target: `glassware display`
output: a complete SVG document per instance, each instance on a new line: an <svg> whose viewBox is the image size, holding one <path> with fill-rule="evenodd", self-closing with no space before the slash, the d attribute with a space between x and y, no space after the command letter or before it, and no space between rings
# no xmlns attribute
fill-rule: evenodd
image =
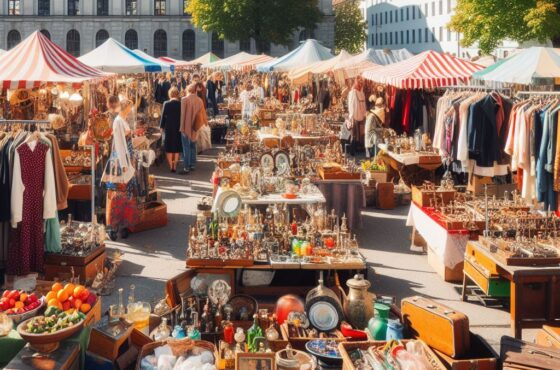
<svg viewBox="0 0 560 370"><path fill-rule="evenodd" d="M380 303L374 303L374 317L371 318L368 324L368 329L370 333L374 340L379 340L383 341L386 340L388 323L388 319L390 307L384 304Z"/></svg>
<svg viewBox="0 0 560 370"><path fill-rule="evenodd" d="M169 338L171 334L170 329L167 324L167 318L162 318L162 322L160 324L150 335L151 338L155 341L160 341Z"/></svg>
<svg viewBox="0 0 560 370"><path fill-rule="evenodd" d="M136 329L142 332L146 335L149 335L149 319L151 311L151 307L149 303L145 302L136 302L130 303L127 307L127 312L126 319L133 324Z"/></svg>

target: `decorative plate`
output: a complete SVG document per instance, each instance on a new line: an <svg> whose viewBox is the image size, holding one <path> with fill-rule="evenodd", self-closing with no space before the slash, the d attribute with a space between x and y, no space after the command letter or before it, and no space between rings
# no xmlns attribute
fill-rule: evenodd
<svg viewBox="0 0 560 370"><path fill-rule="evenodd" d="M261 155L260 160L260 166L264 169L268 169L272 170L275 166L275 160L271 153L265 153Z"/></svg>
<svg viewBox="0 0 560 370"><path fill-rule="evenodd" d="M217 203L217 207L219 212L221 216L232 218L236 217L241 208L242 203L240 195L236 192L232 190L228 190L222 193L221 193L218 199Z"/></svg>
<svg viewBox="0 0 560 370"><path fill-rule="evenodd" d="M327 332L335 329L340 321L340 318L336 308L328 302L324 301L318 301L312 305L309 309L308 314L309 320L311 323L317 330Z"/></svg>
<svg viewBox="0 0 560 370"><path fill-rule="evenodd" d="M231 292L231 288L229 284L225 281L221 279L212 282L208 289L208 296L213 304L221 306L228 302Z"/></svg>
<svg viewBox="0 0 560 370"><path fill-rule="evenodd" d="M288 153L284 151L278 151L275 155L274 159L274 163L276 168L277 173L280 177L288 173L290 169L290 161Z"/></svg>

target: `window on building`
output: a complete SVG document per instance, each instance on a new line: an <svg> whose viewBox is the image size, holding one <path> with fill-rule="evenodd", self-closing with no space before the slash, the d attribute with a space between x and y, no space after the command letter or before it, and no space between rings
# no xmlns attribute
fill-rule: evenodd
<svg viewBox="0 0 560 370"><path fill-rule="evenodd" d="M427 17L429 15L428 10L428 3L425 3L424 6L424 16Z"/></svg>
<svg viewBox="0 0 560 370"><path fill-rule="evenodd" d="M391 32L389 32L389 44L392 45L393 45L393 33Z"/></svg>
<svg viewBox="0 0 560 370"><path fill-rule="evenodd" d="M413 20L416 19L416 8L414 5L412 8L412 18Z"/></svg>
<svg viewBox="0 0 560 370"><path fill-rule="evenodd" d="M418 29L417 31L418 37L418 43L422 43L422 29Z"/></svg>
<svg viewBox="0 0 560 370"><path fill-rule="evenodd" d="M137 15L137 0L126 0L125 9L125 14L128 16L132 16Z"/></svg>
<svg viewBox="0 0 560 370"><path fill-rule="evenodd" d="M374 43L374 34L371 34L371 46L375 46Z"/></svg>
<svg viewBox="0 0 560 370"><path fill-rule="evenodd" d="M428 39L429 41L428 37L429 31L427 27L423 30L425 31L424 34L424 39L427 44L429 42Z"/></svg>
<svg viewBox="0 0 560 370"><path fill-rule="evenodd" d="M8 0L8 15L20 15L20 0Z"/></svg>
<svg viewBox="0 0 560 370"><path fill-rule="evenodd" d="M410 37L409 30L407 30L406 33L406 43L409 44L410 42Z"/></svg>
<svg viewBox="0 0 560 370"><path fill-rule="evenodd" d="M451 30L449 29L447 29L447 41L451 41Z"/></svg>
<svg viewBox="0 0 560 370"><path fill-rule="evenodd" d="M374 36L374 41L375 39L374 43L374 46L377 46L378 39L377 32ZM372 36L373 38L373 33Z"/></svg>
<svg viewBox="0 0 560 370"><path fill-rule="evenodd" d="M384 19L385 23L386 24L390 23L388 21L388 13L386 12L384 13L385 17L385 21Z"/></svg>
<svg viewBox="0 0 560 370"><path fill-rule="evenodd" d="M436 13L435 8L435 1L432 1L432 5L431 3L432 11L431 9L432 16L435 16L435 11Z"/></svg>
<svg viewBox="0 0 560 370"><path fill-rule="evenodd" d="M224 42L223 40L219 38L218 34L214 32L213 34L212 32L211 47L211 51L219 57L222 58L224 57Z"/></svg>
<svg viewBox="0 0 560 370"><path fill-rule="evenodd" d="M395 44L397 45L399 44L398 33L397 31L394 32Z"/></svg>
<svg viewBox="0 0 560 370"><path fill-rule="evenodd" d="M68 0L67 7L68 15L71 16L76 16L80 14L79 9L79 0Z"/></svg>
<svg viewBox="0 0 560 370"><path fill-rule="evenodd" d="M68 53L76 57L80 57L80 35L78 31L76 30L71 30L67 33L66 38L66 49Z"/></svg>
<svg viewBox="0 0 560 370"><path fill-rule="evenodd" d="M432 42L436 42L435 27L432 27L431 32L432 30Z"/></svg>
<svg viewBox="0 0 560 370"><path fill-rule="evenodd" d="M385 31L384 36L384 44L387 45L388 45L388 35Z"/></svg>
<svg viewBox="0 0 560 370"><path fill-rule="evenodd" d="M405 32L401 30L400 33L400 37L402 45L403 44L405 44L404 33Z"/></svg>
<svg viewBox="0 0 560 370"><path fill-rule="evenodd" d="M37 10L38 12L38 16L49 16L50 14L50 0L38 0L38 6Z"/></svg>
<svg viewBox="0 0 560 370"><path fill-rule="evenodd" d="M160 29L154 32L154 57L158 58L159 57L166 56L167 54L167 36L166 31Z"/></svg>
<svg viewBox="0 0 560 370"><path fill-rule="evenodd" d="M102 44L107 40L109 39L109 34L107 30L101 29L96 33L95 42L96 47L100 46Z"/></svg>
<svg viewBox="0 0 560 370"><path fill-rule="evenodd" d="M394 13L395 22L396 22L400 21L398 19L398 10L395 10Z"/></svg>
<svg viewBox="0 0 560 370"><path fill-rule="evenodd" d="M419 20L420 19L422 18L422 10L420 6L418 6L417 11Z"/></svg>
<svg viewBox="0 0 560 370"><path fill-rule="evenodd" d="M125 46L130 49L133 50L138 49L138 35L137 31L133 29L130 29L126 31L125 36Z"/></svg>
<svg viewBox="0 0 560 370"><path fill-rule="evenodd" d="M410 10L408 6L406 9L406 20L408 21L410 18L409 10Z"/></svg>
<svg viewBox="0 0 560 370"><path fill-rule="evenodd" d="M50 32L48 30L44 29L40 30L40 33L44 35L46 38L50 40L51 38Z"/></svg>
<svg viewBox="0 0 560 370"><path fill-rule="evenodd" d="M249 53L251 52L251 42L250 38L246 38L239 41L239 47L240 51L246 52Z"/></svg>
<svg viewBox="0 0 560 370"><path fill-rule="evenodd" d="M371 14L371 25L374 26L375 24L375 19L374 14Z"/></svg>
<svg viewBox="0 0 560 370"><path fill-rule="evenodd" d="M109 0L97 0L97 15L100 16L108 16L109 14Z"/></svg>
<svg viewBox="0 0 560 370"><path fill-rule="evenodd" d="M391 12L389 12L389 17L390 17L389 21L391 21L388 23L393 23L393 13Z"/></svg>
<svg viewBox="0 0 560 370"><path fill-rule="evenodd" d="M154 14L157 16L164 16L166 13L166 0L153 0L155 1L154 6Z"/></svg>
<svg viewBox="0 0 560 370"><path fill-rule="evenodd" d="M21 36L18 30L10 30L7 35L7 49L9 50L16 46L16 45L20 43L21 39Z"/></svg>
<svg viewBox="0 0 560 370"><path fill-rule="evenodd" d="M448 14L451 13L452 9L452 5L451 0L447 0L447 12Z"/></svg>
<svg viewBox="0 0 560 370"><path fill-rule="evenodd" d="M416 41L416 35L415 30L411 30L412 38L412 43L414 44Z"/></svg>
<svg viewBox="0 0 560 370"><path fill-rule="evenodd" d="M404 10L402 7L400 10L400 16L401 22L404 21Z"/></svg>
<svg viewBox="0 0 560 370"><path fill-rule="evenodd" d="M375 17L375 25L376 25L380 24L378 22L378 15L376 12Z"/></svg>
<svg viewBox="0 0 560 370"><path fill-rule="evenodd" d="M442 15L443 13L443 0L439 0L439 15Z"/></svg>
<svg viewBox="0 0 560 370"><path fill-rule="evenodd" d="M191 60L195 58L195 32L192 30L188 29L183 32L182 39L182 56L183 60Z"/></svg>

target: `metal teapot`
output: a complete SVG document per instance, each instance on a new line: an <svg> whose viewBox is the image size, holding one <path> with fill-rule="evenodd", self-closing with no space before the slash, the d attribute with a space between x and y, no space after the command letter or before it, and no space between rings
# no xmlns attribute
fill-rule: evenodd
<svg viewBox="0 0 560 370"><path fill-rule="evenodd" d="M345 316L350 324L356 329L361 330L367 328L368 322L373 315L373 303L375 296L374 294L368 292L368 289L371 285L369 281L365 279L363 274L356 274L353 278L348 280L346 283L349 289L348 296L342 287L338 286L343 295L343 309Z"/></svg>

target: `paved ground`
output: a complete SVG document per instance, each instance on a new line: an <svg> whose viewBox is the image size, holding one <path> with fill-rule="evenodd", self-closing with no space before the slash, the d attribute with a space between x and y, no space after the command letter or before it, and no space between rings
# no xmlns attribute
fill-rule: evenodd
<svg viewBox="0 0 560 370"><path fill-rule="evenodd" d="M401 207L391 211L382 211L374 209L363 210L363 228L357 231L358 237L368 262L369 276L372 283L372 290L377 294L396 296L398 300L409 296L420 295L432 298L468 315L472 330L481 335L498 351L501 335L511 335L509 313L500 309L486 308L478 303L466 303L461 301L459 285L445 283L428 265L426 255L413 253L409 249L410 242L409 237L410 231L405 225L408 207ZM150 302L158 298L163 298L165 281L185 270L185 255L187 235L187 227L193 222L198 199L209 194L212 188L209 181L213 166L212 160L217 151L213 150L200 158L196 171L188 176L183 176L169 173L164 164L154 169L162 196L168 207L169 223L167 227L131 235L128 239L108 243L110 248L118 248L124 252L124 261L118 273L117 286L125 288L125 300L130 284L136 285L136 298ZM116 289L112 296L104 298L104 308L117 301ZM524 331L524 339L533 340L533 331Z"/></svg>

